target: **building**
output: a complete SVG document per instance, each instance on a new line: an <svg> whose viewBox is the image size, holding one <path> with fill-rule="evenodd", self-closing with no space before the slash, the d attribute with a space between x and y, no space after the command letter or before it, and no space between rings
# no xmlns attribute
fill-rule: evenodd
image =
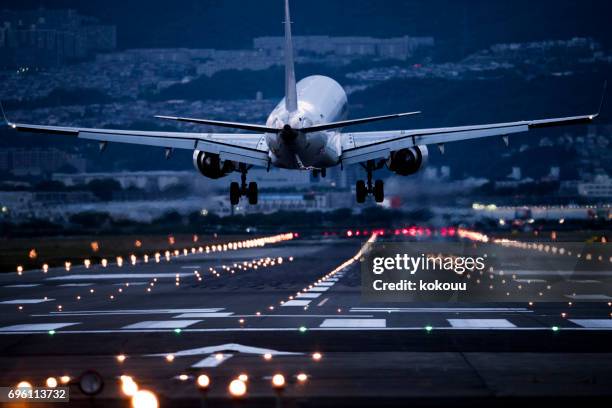
<svg viewBox="0 0 612 408"><path fill-rule="evenodd" d="M79 155L71 154L55 148L43 149L34 149L13 148L0 150L0 173L4 172L17 176L29 176L34 175L38 176L43 175L68 167L80 172L85 171L86 165L86 159Z"/></svg>
<svg viewBox="0 0 612 408"><path fill-rule="evenodd" d="M97 52L114 50L116 46L116 26L100 24L95 18L79 15L75 10L67 9L48 10L43 8L36 10L22 10L16 11L6 10L0 11L0 67L26 69L61 65L66 62L82 60Z"/></svg>
<svg viewBox="0 0 612 408"><path fill-rule="evenodd" d="M387 59L405 60L413 56L418 49L435 46L433 37L414 37L406 36L393 38L381 39L370 37L341 37L319 36L293 36L294 48L298 54L322 56L329 54L353 58L358 57L373 57ZM258 37L253 40L253 49L264 52L268 55L277 57L284 54L284 37Z"/></svg>
<svg viewBox="0 0 612 408"><path fill-rule="evenodd" d="M596 176L594 180L590 182L584 182L578 183L577 188L579 195L587 197L600 198L612 198L612 180L609 176L605 175Z"/></svg>

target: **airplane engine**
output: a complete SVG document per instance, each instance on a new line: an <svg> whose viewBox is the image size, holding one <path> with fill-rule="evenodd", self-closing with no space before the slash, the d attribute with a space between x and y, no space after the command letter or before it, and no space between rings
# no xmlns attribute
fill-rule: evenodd
<svg viewBox="0 0 612 408"><path fill-rule="evenodd" d="M233 162L228 160L222 161L218 155L195 150L194 149L193 158L193 162L196 169L204 176L213 179L218 179L225 176L235 170L235 166Z"/></svg>
<svg viewBox="0 0 612 408"><path fill-rule="evenodd" d="M410 175L415 173L425 166L428 156L428 151L427 146L423 145L399 150L392 152L386 162L387 168L397 174L404 176Z"/></svg>

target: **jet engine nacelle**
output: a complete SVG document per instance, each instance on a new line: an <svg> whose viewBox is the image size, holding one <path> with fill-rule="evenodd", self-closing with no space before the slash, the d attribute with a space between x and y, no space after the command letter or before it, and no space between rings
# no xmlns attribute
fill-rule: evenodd
<svg viewBox="0 0 612 408"><path fill-rule="evenodd" d="M399 150L392 152L386 162L388 169L400 175L405 176L413 174L420 170L426 164L428 156L428 151L427 146L423 145Z"/></svg>
<svg viewBox="0 0 612 408"><path fill-rule="evenodd" d="M222 161L218 155L195 150L193 154L193 162L196 169L204 176L213 179L218 179L225 176L235 170L235 166L233 162L228 160Z"/></svg>

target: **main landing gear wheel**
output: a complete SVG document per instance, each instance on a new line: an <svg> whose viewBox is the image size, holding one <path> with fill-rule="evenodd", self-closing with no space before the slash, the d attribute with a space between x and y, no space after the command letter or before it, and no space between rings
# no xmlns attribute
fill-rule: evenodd
<svg viewBox="0 0 612 408"><path fill-rule="evenodd" d="M381 180L376 180L374 185L373 194L376 202L379 203L383 202L384 198L384 182Z"/></svg>
<svg viewBox="0 0 612 408"><path fill-rule="evenodd" d="M364 180L360 180L356 182L356 199L357 203L364 203L366 197L368 193Z"/></svg>
<svg viewBox="0 0 612 408"><path fill-rule="evenodd" d="M240 186L238 182L232 182L230 185L230 199L231 205L236 205L240 202L239 201L241 195Z"/></svg>
<svg viewBox="0 0 612 408"><path fill-rule="evenodd" d="M251 167L241 163L239 169L241 173L241 182L232 182L230 185L230 202L232 206L237 205L239 201L242 196L246 196L248 198L249 204L253 205L258 203L258 187L256 182L251 182L247 185L246 179L247 171Z"/></svg>
<svg viewBox="0 0 612 408"><path fill-rule="evenodd" d="M249 204L254 205L258 203L258 187L256 182L250 182L248 186L248 189L247 193Z"/></svg>

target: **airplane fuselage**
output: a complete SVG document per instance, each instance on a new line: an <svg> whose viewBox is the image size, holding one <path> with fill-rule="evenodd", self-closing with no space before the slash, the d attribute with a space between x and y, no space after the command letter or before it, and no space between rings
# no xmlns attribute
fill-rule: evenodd
<svg viewBox="0 0 612 408"><path fill-rule="evenodd" d="M281 129L287 124L296 129L342 120L347 117L347 97L343 88L334 80L326 76L314 75L300 80L296 85L297 90L298 110L291 112L287 111L284 97L270 114L267 120L266 126ZM342 151L340 128L336 130L307 133L296 132L292 137L288 137L282 133L267 133L266 138L271 164L279 168L296 169L327 168L339 164Z"/></svg>

